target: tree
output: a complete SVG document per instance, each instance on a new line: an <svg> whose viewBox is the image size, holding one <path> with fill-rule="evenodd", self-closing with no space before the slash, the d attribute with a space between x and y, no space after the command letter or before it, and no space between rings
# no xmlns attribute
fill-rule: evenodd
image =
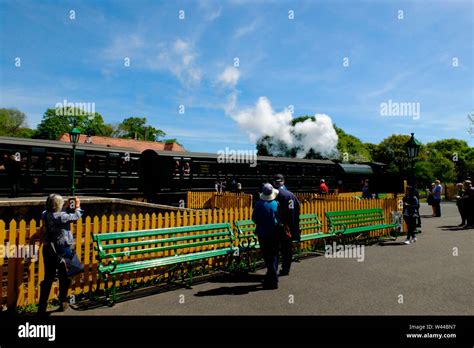
<svg viewBox="0 0 474 348"><path fill-rule="evenodd" d="M356 137L346 133L340 128L334 126L338 136L338 140L337 149L339 153L339 159L343 160L359 162L370 162L372 159L370 148L365 145L360 139Z"/></svg>
<svg viewBox="0 0 474 348"><path fill-rule="evenodd" d="M44 139L57 140L65 133L69 132L73 126L77 127L83 134L98 135L110 136L112 134L113 130L112 126L104 123L103 118L99 113L89 114L85 113L81 110L76 108L66 108L65 112L61 109L48 108L44 114L41 122L38 126L35 134L35 138Z"/></svg>
<svg viewBox="0 0 474 348"><path fill-rule="evenodd" d="M28 137L32 136L33 131L27 127L26 122L26 115L18 109L12 108L0 108L0 136Z"/></svg>
<svg viewBox="0 0 474 348"><path fill-rule="evenodd" d="M146 124L148 119L137 117L131 117L123 120L118 126L118 128L114 135L121 138L130 138L138 140L152 140L156 142L157 138L165 136L167 134L163 131Z"/></svg>

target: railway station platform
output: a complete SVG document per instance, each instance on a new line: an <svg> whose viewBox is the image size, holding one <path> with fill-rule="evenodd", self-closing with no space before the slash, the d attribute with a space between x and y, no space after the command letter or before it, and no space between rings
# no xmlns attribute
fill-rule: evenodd
<svg viewBox="0 0 474 348"><path fill-rule="evenodd" d="M280 287L275 290L263 290L260 281L264 273L263 269L245 276L217 275L194 285L191 289L179 288L163 292L158 291L137 298L120 301L112 307L81 304L62 313L53 313L52 316L155 315L474 315L472 292L474 285L474 229L461 229L456 226L461 222L455 203L442 203L442 218L431 218L431 207L425 204L421 207L423 230L415 244L403 245L404 238L400 237L395 241L364 246L364 259L360 262L354 258L327 258L323 256L312 256L293 263L291 274L280 278Z"/></svg>
<svg viewBox="0 0 474 348"><path fill-rule="evenodd" d="M160 204L149 203L119 198L92 196L78 196L81 202L81 206L84 211L93 212L96 216L109 215L112 213L118 214L149 213L162 213L171 211L188 210L183 208ZM7 221L13 218L17 220L23 219L27 220L34 219L39 219L43 210L47 196L35 196L31 197L20 197L16 198L0 197L0 219ZM66 200L69 196L63 196Z"/></svg>

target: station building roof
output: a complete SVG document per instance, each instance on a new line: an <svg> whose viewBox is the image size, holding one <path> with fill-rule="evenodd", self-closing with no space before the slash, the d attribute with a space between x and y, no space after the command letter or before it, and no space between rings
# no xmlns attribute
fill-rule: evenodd
<svg viewBox="0 0 474 348"><path fill-rule="evenodd" d="M166 151L179 152L183 152L185 151L184 147L179 144L175 142L162 142L146 141L130 139L108 137L102 136L90 136L91 144L106 146L109 147L119 147L124 148L124 147L133 149L139 152L142 152L146 150ZM64 142L70 142L69 133L65 133L57 140ZM80 134L79 144L87 144L88 137L84 134Z"/></svg>

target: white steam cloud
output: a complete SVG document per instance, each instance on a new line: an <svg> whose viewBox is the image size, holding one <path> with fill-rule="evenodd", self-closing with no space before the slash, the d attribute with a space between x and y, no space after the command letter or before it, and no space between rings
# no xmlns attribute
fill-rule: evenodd
<svg viewBox="0 0 474 348"><path fill-rule="evenodd" d="M313 119L308 119L303 122L299 122L292 126L293 115L287 108L279 112L275 111L267 97L260 97L254 107L242 109L237 108L237 92L235 87L240 77L239 70L233 67L231 68L226 68L223 73L219 76L219 81L233 88L232 92L229 96L228 103L225 107L225 112L238 123L241 128L248 134L251 141L256 142L261 136L270 136L279 141L283 142L289 147L298 147L297 156L301 158L305 156L311 149L317 153L325 157L332 158L336 157L338 153L337 149L338 137L331 119L327 114L316 114Z"/></svg>

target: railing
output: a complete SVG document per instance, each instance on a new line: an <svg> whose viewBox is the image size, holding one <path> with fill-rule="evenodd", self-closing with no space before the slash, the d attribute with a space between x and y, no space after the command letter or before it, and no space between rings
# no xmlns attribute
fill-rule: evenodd
<svg viewBox="0 0 474 348"><path fill-rule="evenodd" d="M92 240L92 234L167 227L183 226L212 223L228 222L233 225L234 220L250 219L252 211L249 207L240 208L192 211L151 214L125 215L94 217L87 217L72 225L75 238L78 257L85 266L85 273L74 277L69 293L76 295L89 292L96 287L98 278L96 254ZM34 220L27 222L23 220L17 222L13 220L7 224L0 219L0 254L0 269L1 273L0 306L6 306L10 308L37 303L39 298L39 285L44 277L43 255L40 248L38 259L34 261L30 258L7 258L5 252L10 253L14 245L18 251L18 246L39 246L39 224ZM322 231L327 232L326 211L331 211L370 208L382 208L387 222L391 222L391 211L398 211L399 205L398 199L380 199L358 200L354 199L334 200L321 200L301 204L301 213L317 213L323 223ZM137 281L146 281L163 273L163 269L157 269L123 274L117 280L117 285L125 285ZM370 236L376 236L388 234L388 230L370 232ZM55 282L49 298L54 298L59 291ZM302 243L302 250L310 246L312 242Z"/></svg>
<svg viewBox="0 0 474 348"><path fill-rule="evenodd" d="M187 192L187 208L196 209L226 209L252 207L252 195L244 193L238 193L226 192L222 193L212 192Z"/></svg>

